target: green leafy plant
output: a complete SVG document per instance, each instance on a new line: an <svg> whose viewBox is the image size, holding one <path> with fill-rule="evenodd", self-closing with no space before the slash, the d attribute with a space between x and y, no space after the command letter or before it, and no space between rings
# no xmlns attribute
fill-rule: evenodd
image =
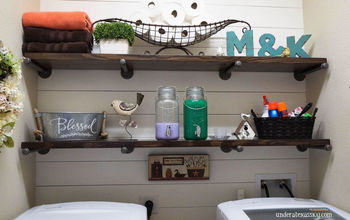
<svg viewBox="0 0 350 220"><path fill-rule="evenodd" d="M13 66L19 63L15 60L13 55L12 52L3 47L2 42L0 42L0 80L2 80L13 73Z"/></svg>
<svg viewBox="0 0 350 220"><path fill-rule="evenodd" d="M12 134L13 129L15 125L15 122L12 122L5 125L0 129L1 141L1 145L3 145L9 148L13 148L14 146L14 142L11 136Z"/></svg>
<svg viewBox="0 0 350 220"><path fill-rule="evenodd" d="M95 41L98 43L102 40L110 40L114 39L116 40L120 39L124 39L128 40L130 46L132 46L134 42L135 34L133 29L131 25L125 23L117 22L107 22L105 23L100 23L96 25L94 32Z"/></svg>
<svg viewBox="0 0 350 220"><path fill-rule="evenodd" d="M19 114L23 109L23 93L20 88L21 78L22 77L21 70L21 60L16 60L12 52L3 46L2 42L0 40L0 150L4 147L10 148L14 147L14 142L12 136L15 123L18 118Z"/></svg>

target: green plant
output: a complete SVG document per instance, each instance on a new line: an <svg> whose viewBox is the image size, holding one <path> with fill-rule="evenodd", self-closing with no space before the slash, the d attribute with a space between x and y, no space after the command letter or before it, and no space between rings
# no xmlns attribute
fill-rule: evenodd
<svg viewBox="0 0 350 220"><path fill-rule="evenodd" d="M17 119L19 115L23 108L23 94L20 88L21 76L21 60L15 60L13 53L3 46L2 42L0 40L0 151L2 147L7 147L12 148L14 144L12 137L14 127Z"/></svg>
<svg viewBox="0 0 350 220"><path fill-rule="evenodd" d="M131 25L125 23L117 22L110 22L105 23L100 23L96 25L94 32L95 41L98 43L102 40L113 39L117 40L120 39L127 39L129 43L130 46L132 46L134 42L135 34L133 29Z"/></svg>
<svg viewBox="0 0 350 220"><path fill-rule="evenodd" d="M0 42L0 80L2 80L13 73L13 67L18 64L19 61L15 60L12 52L3 47L2 42Z"/></svg>

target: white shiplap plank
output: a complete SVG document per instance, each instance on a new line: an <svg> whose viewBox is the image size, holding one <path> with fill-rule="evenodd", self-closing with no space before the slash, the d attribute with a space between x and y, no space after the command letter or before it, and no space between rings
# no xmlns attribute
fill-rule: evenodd
<svg viewBox="0 0 350 220"><path fill-rule="evenodd" d="M37 186L80 185L97 185L120 184L154 184L154 181L148 181L147 173L148 161L127 161L123 162L38 162L36 169L37 174L36 179ZM202 182L213 183L251 182L255 182L255 174L260 173L297 173L297 181L305 181L309 179L308 159L289 159L275 160L270 159L266 160L210 160L210 180ZM179 184L190 183L194 181L178 181ZM161 184L166 184L170 181L162 181Z"/></svg>
<svg viewBox="0 0 350 220"><path fill-rule="evenodd" d="M140 203L140 197L143 197L152 195L158 197L158 205L157 209L161 208L178 207L198 207L215 206L222 202L236 200L236 191L239 189L244 189L246 198L251 198L255 197L255 183L226 183L222 184L187 184L183 185L179 184L141 185L126 185L104 186L62 186L36 187L36 205L55 203L78 201L110 201L117 202ZM296 184L297 192L295 192L296 197L301 198L309 198L309 181L298 181ZM169 196L168 192L178 192Z"/></svg>
<svg viewBox="0 0 350 220"><path fill-rule="evenodd" d="M101 112L105 110L109 113L115 113L111 105L112 101L117 98L121 100L127 100L131 101L136 100L136 92L103 92L81 91L38 91L38 102L39 110L43 112L47 111L52 112ZM267 95L271 101L284 101L288 103L288 108L293 109L306 103L305 93L234 93L212 92L207 92L206 95L208 102L208 114L239 114L243 112L250 112L250 109L254 109L258 112L262 107L262 99L263 95ZM155 102L156 92L143 92L145 96L143 104L138 109L136 114L155 114ZM184 100L184 92L178 92L180 103ZM180 108L180 113L182 113L182 108Z"/></svg>
<svg viewBox="0 0 350 220"><path fill-rule="evenodd" d="M132 134L134 138L145 139L154 139L155 135L155 115L136 115L131 118L138 123L138 128L129 128L129 130ZM234 131L242 119L239 115L208 115L208 132L209 136L214 134L214 129L217 127L224 127L226 130L226 134L229 135L234 132ZM106 128L110 138L127 138L129 137L126 133L123 127L119 126L119 122L120 118L129 119L127 118L114 115L108 115L107 121ZM184 137L183 136L183 115L180 115L180 138Z"/></svg>
<svg viewBox="0 0 350 220"><path fill-rule="evenodd" d="M234 19L245 20L252 24L255 27L274 27L297 28L303 28L303 12L302 8L284 8L281 11L281 8L267 7L260 7L242 6L240 5L228 7L225 5L207 4L207 10L214 21L218 21L228 19ZM87 12L93 21L105 18L111 18L116 17L125 18L129 18L131 14L139 9L142 5L137 2L104 2L82 1L43 1L41 4L41 11L83 11ZM294 16L286 16L291 14Z"/></svg>
<svg viewBox="0 0 350 220"><path fill-rule="evenodd" d="M156 54L159 49L161 49L161 47L149 45L148 46L132 47L129 49L130 54L137 54L135 55L145 54L146 51L150 52L150 54ZM207 56L216 56L217 54L217 49L219 48L212 48L214 47L209 48L205 48L191 47L191 46L187 48L191 51L191 53L195 55L199 55L203 53ZM176 49L170 49L172 48L164 50L159 54L162 55L186 55L183 51ZM236 53L235 51L236 56L246 56L246 52L245 49L242 53L238 53L236 49L235 48ZM254 56L257 56L260 49L259 48L255 48L253 52L254 52ZM223 50L226 56L226 46L222 46Z"/></svg>
<svg viewBox="0 0 350 220"><path fill-rule="evenodd" d="M181 207L183 208L162 208L158 214L153 214L150 220L180 220L178 219L185 220L213 220L217 219L216 216L216 207L202 207L198 208L186 207L187 208Z"/></svg>
<svg viewBox="0 0 350 220"><path fill-rule="evenodd" d="M243 6L264 7L279 7L283 8L285 7L298 8L302 8L302 0L285 1L277 0L234 0L236 1L228 0L207 0L203 1L207 4L220 5L232 6L239 5ZM78 1L76 2L82 1L103 2L140 2L140 0L64 0L67 1ZM61 0L41 0L41 2L52 1L63 1ZM173 0L174 2L179 1L177 0ZM170 0L164 0L167 1L172 1Z"/></svg>
<svg viewBox="0 0 350 220"><path fill-rule="evenodd" d="M166 85L175 85L179 91L184 91L187 86L200 85L207 91L220 91L241 92L245 91L250 92L305 92L305 82L298 82L293 77L293 73L273 73L263 72L259 73L243 72L233 72L231 79L225 81L220 79L217 72L205 72L198 71L194 72L184 71L174 71L170 72L160 71L143 71L135 70L134 77L130 80L121 79L120 70L106 70L102 71L90 70L57 70L57 68L49 79L38 79L38 90L87 90L94 91L98 90L119 91L136 91L140 90L147 91L155 91L159 86Z"/></svg>
<svg viewBox="0 0 350 220"><path fill-rule="evenodd" d="M212 160L228 160L230 159L239 160L279 159L289 159L293 158L298 159L307 159L309 155L307 151L302 153L296 150L296 147L290 146L291 147L280 146L268 146L264 147L258 146L260 147L245 147L243 152L239 153L233 151L230 153L224 153L218 148L188 148L184 147L180 148L163 148L145 149L141 148L135 149L132 154L122 154L119 149L52 149L49 154L45 155L37 154L37 162L61 162L68 161L72 162L77 161L91 161L89 162L97 161L138 161L143 160L151 154L209 154Z"/></svg>
<svg viewBox="0 0 350 220"><path fill-rule="evenodd" d="M284 28L260 28L252 27L254 35L253 40L254 38L254 48L259 49L261 48L259 40L262 35L266 33L270 33L274 35L276 39L274 47L282 46L286 46L286 37L291 36L296 36L296 40L297 39L304 34L303 28L292 29ZM189 47L190 48L217 48L218 46L222 46L226 45L226 32L233 31L235 32L238 38L241 38L243 34L242 31L243 26L239 24L234 25L230 25L216 34L206 40ZM134 46L145 46L150 44L138 38L136 38Z"/></svg>
<svg viewBox="0 0 350 220"><path fill-rule="evenodd" d="M283 8L287 7L294 8L301 8L303 7L302 2L302 0L285 1L277 0L234 0L236 1L228 0L206 0L204 1L208 4L222 5L231 6L241 5L242 6L262 7L278 7Z"/></svg>
<svg viewBox="0 0 350 220"><path fill-rule="evenodd" d="M212 206L214 207L192 207L170 208L162 208L156 213L152 216L150 220L203 220L214 220L216 216L216 206ZM170 193L168 193L168 196L170 197L173 195Z"/></svg>

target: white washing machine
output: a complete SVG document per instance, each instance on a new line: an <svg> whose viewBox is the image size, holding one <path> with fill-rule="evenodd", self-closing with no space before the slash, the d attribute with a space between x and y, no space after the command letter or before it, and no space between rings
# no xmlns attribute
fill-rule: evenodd
<svg viewBox="0 0 350 220"><path fill-rule="evenodd" d="M21 215L14 220L147 220L147 212L146 207L140 205L134 204L125 203L105 202L75 202L71 203L66 203L47 205L38 206L31 209L25 212Z"/></svg>
<svg viewBox="0 0 350 220"><path fill-rule="evenodd" d="M217 220L279 220L284 219L307 220L350 220L350 215L347 213L323 202L315 200L291 198L256 198L254 199L248 199L226 202L222 203L217 206Z"/></svg>

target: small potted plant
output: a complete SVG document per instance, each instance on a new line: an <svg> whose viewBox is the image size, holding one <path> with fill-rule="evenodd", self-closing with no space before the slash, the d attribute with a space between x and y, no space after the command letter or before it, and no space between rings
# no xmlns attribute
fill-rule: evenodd
<svg viewBox="0 0 350 220"><path fill-rule="evenodd" d="M135 35L133 28L129 24L117 22L106 23L101 23L96 25L94 32L95 41L100 44L100 49L101 53L112 54L129 54L129 46L133 46Z"/></svg>

